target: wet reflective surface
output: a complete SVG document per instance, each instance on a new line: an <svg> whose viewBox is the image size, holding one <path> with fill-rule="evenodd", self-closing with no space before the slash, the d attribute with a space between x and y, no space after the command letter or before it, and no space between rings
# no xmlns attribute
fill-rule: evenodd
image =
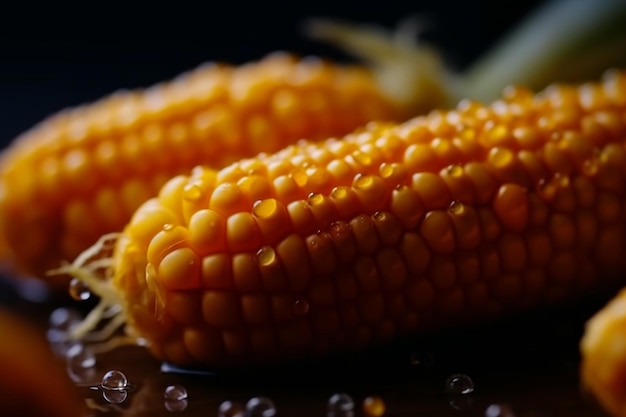
<svg viewBox="0 0 626 417"><path fill-rule="evenodd" d="M259 369L246 369L219 373L206 371L186 373L164 367L141 347L122 347L109 352L95 354L95 359L83 354L80 365L67 368L88 408L87 416L234 416L255 397L270 399L278 417L298 417L329 416L329 400L336 394L347 394L354 402L352 413L335 412L335 416L345 415L364 416L369 409L365 398L374 397L382 401L385 416L396 417L431 416L484 416L490 405L498 405L516 417L607 416L581 388L578 373L578 343L585 321L605 300L597 299L562 309L541 311L469 329L458 329L405 341L357 355L349 355L311 363ZM59 303L45 304L22 300L11 304L15 310L40 324L43 332L51 328L50 315ZM127 380L123 390L104 390L103 377L111 370L122 372ZM472 392L449 390L449 383L454 374L470 377L474 388ZM218 414L220 405L228 401L239 405L230 413ZM52 322L52 327L61 328L67 322L61 319L61 324ZM119 388L119 374L114 374L114 386ZM69 306L80 309L84 307L69 300ZM177 396L183 389L187 395ZM165 395L169 386L171 395Z"/></svg>

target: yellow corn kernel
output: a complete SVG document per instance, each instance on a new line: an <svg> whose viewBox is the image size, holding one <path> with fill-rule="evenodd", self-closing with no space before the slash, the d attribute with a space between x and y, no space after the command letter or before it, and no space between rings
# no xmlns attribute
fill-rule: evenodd
<svg viewBox="0 0 626 417"><path fill-rule="evenodd" d="M130 331L146 339L155 356L182 365L231 366L307 357L362 348L430 328L484 320L543 305L555 305L616 286L626 266L626 219L616 207L626 194L625 168L626 108L613 98L590 104L589 88L601 91L611 82L590 84L583 89L556 86L517 104L514 117L498 104L481 107L464 103L448 113L435 112L396 126L370 123L366 130L347 135L341 142L299 143L277 152L239 161L217 172L209 167L195 169L189 176L174 178L159 194L141 207L119 237L108 282L90 276L91 264L78 261L64 270L95 286L94 292L103 294L103 303L121 302ZM417 144L431 146L435 139L450 148L423 167L407 156ZM202 189L195 211L186 210L187 198L176 190L193 184ZM578 111L580 118L576 124L559 125L551 118L564 110ZM162 234L187 229L189 239L172 238L178 243L166 249ZM183 297L200 312L195 320L179 311ZM252 175L264 176L262 192L243 186ZM577 148L550 146L570 131ZM538 136L532 141L518 141L514 135L522 129ZM497 125L511 140L484 134ZM615 115L611 129L605 128L599 113ZM321 172L331 176L328 182L310 181ZM260 169L254 175L241 168L251 163ZM312 155L328 154L317 164ZM610 75L626 81L626 72ZM293 182L275 180L282 177L293 178Z"/></svg>
<svg viewBox="0 0 626 417"><path fill-rule="evenodd" d="M170 177L187 172L197 164L220 168L236 160L263 152L273 152L302 138L314 140L345 134L373 119L401 121L416 111L410 103L397 100L380 88L373 72L360 66L340 66L312 58L298 59L286 54L274 54L259 61L238 67L216 64L207 65L183 75L172 81L141 90L116 93L95 103L64 111L47 119L20 137L2 154L0 162L0 235L4 241L4 249L25 272L39 276L47 269L58 266L60 261L72 259L95 242L100 235L121 230L141 203L153 196ZM200 198L202 190L191 184L183 191L190 201L195 192ZM254 190L260 189L257 181L251 176L248 187ZM253 164L243 169L246 173L259 170ZM190 203L190 211L197 207Z"/></svg>

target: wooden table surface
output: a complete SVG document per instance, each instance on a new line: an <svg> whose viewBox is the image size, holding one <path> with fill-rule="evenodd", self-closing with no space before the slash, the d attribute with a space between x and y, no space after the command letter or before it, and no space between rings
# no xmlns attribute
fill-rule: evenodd
<svg viewBox="0 0 626 417"><path fill-rule="evenodd" d="M355 399L355 417L363 416L361 405L364 398L371 395L381 396L386 404L386 417L450 416L483 416L489 404L508 404L518 417L570 417L607 416L580 386L578 371L579 362L578 345L585 321L606 299L595 299L560 309L539 311L480 326L426 335L358 355L349 355L306 364L293 364L279 368L247 370L198 375L162 372L161 365L141 347L125 347L97 355L97 363L92 376L85 381L86 385L97 385L106 371L116 369L125 373L133 387L126 400L117 405L111 405L102 399L102 393L83 386L76 387L91 404L97 404L102 410L91 410L91 416L216 416L219 404L226 400L244 403L254 396L270 397L276 405L278 417L310 417L327 415L327 401L332 394L343 391ZM35 303L11 296L3 289L4 299L1 303L44 324L54 303ZM188 391L188 399L184 411L170 412L164 403L163 394L165 387L173 384L183 385ZM445 380L454 373L462 373L471 377L475 385L474 394L453 396L445 392ZM430 358L419 365L411 364L411 357Z"/></svg>

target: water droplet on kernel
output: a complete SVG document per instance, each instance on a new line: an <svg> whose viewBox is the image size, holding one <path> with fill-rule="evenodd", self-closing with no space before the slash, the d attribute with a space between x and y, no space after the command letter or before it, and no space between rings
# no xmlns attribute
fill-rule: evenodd
<svg viewBox="0 0 626 417"><path fill-rule="evenodd" d="M394 165L395 164L383 163L382 163L379 168L379 172L382 178L388 178L392 177L396 169Z"/></svg>
<svg viewBox="0 0 626 417"><path fill-rule="evenodd" d="M504 168L513 162L514 156L513 152L511 150L504 148L500 148L496 147L491 150L489 154L489 162L496 168Z"/></svg>
<svg viewBox="0 0 626 417"><path fill-rule="evenodd" d="M123 372L116 370L110 370L105 373L102 379L101 383L101 387L106 390L118 390L116 391L125 390L128 386L128 380L126 376Z"/></svg>
<svg viewBox="0 0 626 417"><path fill-rule="evenodd" d="M199 199L202 195L202 191L200 187L196 184L191 183L193 184L188 184L184 186L183 191L183 198L190 201L195 201Z"/></svg>
<svg viewBox="0 0 626 417"><path fill-rule="evenodd" d="M343 393L336 393L331 396L328 401L327 408L328 413L328 417L350 417L354 415L354 408L355 406L353 398L347 394Z"/></svg>
<svg viewBox="0 0 626 417"><path fill-rule="evenodd" d="M113 404L120 404L126 400L128 396L128 392L124 390L122 391L117 391L103 390L102 392L102 396L106 402Z"/></svg>
<svg viewBox="0 0 626 417"><path fill-rule="evenodd" d="M310 193L307 199L307 203L312 206L322 204L324 201L324 197L322 194L318 193Z"/></svg>
<svg viewBox="0 0 626 417"><path fill-rule="evenodd" d="M257 255L257 259L259 264L265 266L270 265L275 262L276 258L276 254L274 249L270 246L264 246L258 250Z"/></svg>
<svg viewBox="0 0 626 417"><path fill-rule="evenodd" d="M516 417L512 409L509 405L505 404L490 404L486 409L485 413L485 417Z"/></svg>
<svg viewBox="0 0 626 417"><path fill-rule="evenodd" d="M224 401L219 405L218 410L218 417L245 417L245 407L241 404L237 402L228 401Z"/></svg>
<svg viewBox="0 0 626 417"><path fill-rule="evenodd" d="M299 315L297 316L302 316L308 313L310 306L308 301L304 299L297 299L294 303L293 307L294 311L294 314Z"/></svg>
<svg viewBox="0 0 626 417"><path fill-rule="evenodd" d="M370 187L374 184L374 180L372 176L368 175L357 174L354 179L354 186L359 189L366 189Z"/></svg>
<svg viewBox="0 0 626 417"><path fill-rule="evenodd" d="M462 176L464 171L460 164L451 164L453 165L449 165L446 169L447 174L452 177L457 178L463 177Z"/></svg>
<svg viewBox="0 0 626 417"><path fill-rule="evenodd" d="M91 295L91 293L88 286L81 281L77 278L73 278L70 282L69 287L69 293L72 298L79 301L83 301L89 299Z"/></svg>
<svg viewBox="0 0 626 417"><path fill-rule="evenodd" d="M344 186L335 186L331 191L331 197L335 199L343 199L347 197L348 195L348 188Z"/></svg>
<svg viewBox="0 0 626 417"><path fill-rule="evenodd" d="M276 408L272 400L266 397L253 397L248 401L246 405L246 417L272 417L276 416Z"/></svg>
<svg viewBox="0 0 626 417"><path fill-rule="evenodd" d="M172 224L166 223L168 224L164 224L162 230L168 232L166 231L171 231L176 227Z"/></svg>
<svg viewBox="0 0 626 417"><path fill-rule="evenodd" d="M188 394L186 388L180 385L170 385L165 388L163 396L166 401L179 401L184 400L188 398Z"/></svg>
<svg viewBox="0 0 626 417"><path fill-rule="evenodd" d="M465 209L465 208L464 204L460 202L455 200L449 205L448 210L450 214L456 215L460 215L464 213Z"/></svg>
<svg viewBox="0 0 626 417"><path fill-rule="evenodd" d="M270 199L259 200L254 204L253 209L253 215L259 218L268 218L276 212L277 208L277 201L272 198L268 198Z"/></svg>
<svg viewBox="0 0 626 417"><path fill-rule="evenodd" d="M451 394L455 394L466 395L471 394L474 390L474 382L468 375L464 374L453 374L447 378L445 386L446 388L446 393Z"/></svg>
<svg viewBox="0 0 626 417"><path fill-rule="evenodd" d="M363 411L365 416L370 417L380 417L384 415L386 407L384 400L378 396L369 396L364 399L363 404Z"/></svg>

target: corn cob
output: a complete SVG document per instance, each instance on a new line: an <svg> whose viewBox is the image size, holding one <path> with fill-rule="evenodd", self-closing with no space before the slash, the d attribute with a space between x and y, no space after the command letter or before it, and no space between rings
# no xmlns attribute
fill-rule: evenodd
<svg viewBox="0 0 626 417"><path fill-rule="evenodd" d="M304 137L314 140L347 133L373 119L401 121L418 109L414 100L396 99L380 87L374 72L360 66L340 66L316 59L297 59L291 55L276 53L258 62L236 67L219 64L209 64L169 82L141 91L119 92L92 104L64 111L47 119L23 135L2 155L0 177L0 234L19 267L40 277L46 269L59 266L61 260L73 259L105 233L121 230L137 207L156 192L172 176L186 172L199 163L218 168L236 160L263 152L273 152Z"/></svg>
<svg viewBox="0 0 626 417"><path fill-rule="evenodd" d="M146 342L154 356L182 365L230 366L297 359L362 348L421 331L489 319L543 305L557 305L593 292L617 287L626 266L624 199L626 167L626 73L612 72L601 82L577 86L555 85L536 95L521 87L507 89L502 98L488 106L466 100L450 112L436 111L396 126L372 123L340 140L331 139L322 143L301 142L278 152L238 161L220 170L197 166L188 176L176 176L138 210L121 235L108 236L61 271L78 277L101 297L101 305L73 336L81 337L99 320L99 311L120 302L127 333ZM113 256L102 258L101 252L115 243Z"/></svg>
<svg viewBox="0 0 626 417"><path fill-rule="evenodd" d="M626 310L626 289L622 289L613 300L588 321L581 343L582 360L581 365L581 379L584 388L591 392L608 413L616 417L626 416L626 340L625 336Z"/></svg>

